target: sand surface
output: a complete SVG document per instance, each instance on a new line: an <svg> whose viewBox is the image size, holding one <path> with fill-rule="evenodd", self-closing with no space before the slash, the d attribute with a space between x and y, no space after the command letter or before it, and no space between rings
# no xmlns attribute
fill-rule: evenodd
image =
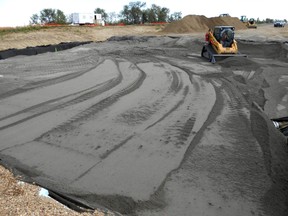
<svg viewBox="0 0 288 216"><path fill-rule="evenodd" d="M27 182L34 182L46 188L95 208L109 209L116 214L129 215L209 215L213 216L246 215L288 215L288 161L287 138L274 128L269 119L287 116L288 92L287 27L280 29L265 25L254 29L240 29L235 32L241 52L247 54L248 58L227 58L214 64L200 57L205 29L192 32L169 31L149 33L150 36L117 36L100 43L92 43L64 51L30 56L19 56L0 61L0 94L0 153L1 163L24 176Z"/></svg>

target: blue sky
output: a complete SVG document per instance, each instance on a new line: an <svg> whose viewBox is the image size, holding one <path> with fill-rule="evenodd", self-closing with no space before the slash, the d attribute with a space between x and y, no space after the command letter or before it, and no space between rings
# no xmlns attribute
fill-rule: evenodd
<svg viewBox="0 0 288 216"><path fill-rule="evenodd" d="M147 7L151 7L152 3L160 6L169 8L171 13L176 12L182 12L182 16L195 14L196 15L203 15L207 17L213 17L223 13L229 13L231 16L238 17L245 14L248 18L263 19L267 18L276 19L288 19L288 0L279 0L274 5L272 1L268 5L268 1L260 0L238 0L222 1L208 0L204 1L172 0L149 0L140 2L146 2ZM67 15L74 12L85 13L92 13L96 7L104 9L107 13L112 12L118 13L122 10L124 5L128 5L130 2L134 2L138 0L59 0L0 0L0 26L19 26L28 25L31 15L35 13L39 13L42 9L47 8L60 9Z"/></svg>

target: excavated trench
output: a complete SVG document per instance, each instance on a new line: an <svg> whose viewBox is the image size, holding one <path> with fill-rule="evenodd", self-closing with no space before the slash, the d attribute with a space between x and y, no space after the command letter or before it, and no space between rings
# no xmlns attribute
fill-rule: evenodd
<svg viewBox="0 0 288 216"><path fill-rule="evenodd" d="M88 44L64 51L25 57L21 56L0 61L1 80L0 97L0 133L1 139L0 152L1 164L13 168L15 173L21 173L28 181L35 182L51 191L51 195L70 207L80 211L86 208L99 208L112 210L115 214L133 215L288 215L288 161L287 138L275 129L270 119L287 115L287 65L287 44L278 42L257 43L252 41L239 41L239 49L249 57L228 58L213 65L199 56L204 41L196 37L187 36L171 37L131 37L114 37L105 42Z"/></svg>

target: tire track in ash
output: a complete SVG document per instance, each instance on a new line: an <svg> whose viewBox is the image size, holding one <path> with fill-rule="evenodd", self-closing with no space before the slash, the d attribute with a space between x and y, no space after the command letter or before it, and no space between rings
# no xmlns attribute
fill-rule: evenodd
<svg viewBox="0 0 288 216"><path fill-rule="evenodd" d="M184 103L184 100L186 97L188 93L189 89L189 88L187 85L184 89L184 93L183 94L185 97L185 98L184 98L181 100L173 107L166 113L160 118L152 124L145 128L145 130L147 130L154 126L155 125L162 121L167 117Z"/></svg>
<svg viewBox="0 0 288 216"><path fill-rule="evenodd" d="M177 93L183 88L183 82L181 79L179 82L179 78L180 74L179 72L171 71L172 77L173 77L172 80L174 81L172 81L170 89L174 92Z"/></svg>
<svg viewBox="0 0 288 216"><path fill-rule="evenodd" d="M73 72L73 71L68 74L63 75L59 77L37 81L30 82L19 88L14 89L10 91L0 94L0 99L4 99L11 96L39 88L59 83L70 80L70 79L74 79L94 69L99 65L102 64L105 59L97 57L98 56L93 56L94 58L93 59L91 55L85 65L84 63L77 63L76 65L76 69L81 70L79 71ZM44 75L45 73L45 75L50 73L53 74L57 73L60 69L62 72L64 67L66 72L69 68L75 70L75 63L71 64L66 64L60 63L55 65L55 63L50 63L54 65L55 66L49 66L54 68L58 68L56 72L51 72L48 67L43 65L42 66L38 68L36 65L32 64L31 67L34 70L45 71ZM87 59L83 57L79 59L74 61L76 62L80 62L85 59L86 61ZM27 70L27 65L23 65L25 66L23 70ZM84 65L86 69L83 70ZM87 66L91 65L91 66L87 68ZM50 72L45 72L49 70ZM9 66L5 66L8 67L9 69ZM7 71L7 69L4 70Z"/></svg>
<svg viewBox="0 0 288 216"><path fill-rule="evenodd" d="M151 51L146 49L148 47L137 47L138 49L133 48L133 50L126 50L121 52L121 56L129 57L128 61L132 61L135 64L139 64L143 62L147 62L147 61L156 63L163 67L167 64L170 65L170 62L161 60L155 56L155 51L157 55L166 53L161 48ZM133 118L129 118L131 125L131 120L133 119L132 123L133 122L141 122L147 119L161 108L161 104L167 95L164 96L150 106L146 106L141 108L135 111L131 110L126 114L121 115L124 116L131 117ZM172 74L172 80L171 85L168 91L174 92L176 95L183 87L183 81L179 79L181 72L174 69L166 73L168 74ZM148 129L164 119L174 110L184 102L181 100L178 104L167 113L163 117L146 128L145 130ZM116 53L112 51L112 54L116 56L120 56L120 51ZM152 54L147 57L147 53ZM169 94L169 92L166 93Z"/></svg>
<svg viewBox="0 0 288 216"><path fill-rule="evenodd" d="M177 142L170 142L170 146L166 145L166 148L165 145L165 140L162 141L158 139L160 136L160 139L163 133L161 132L164 131L164 134L168 134L172 131L168 131L174 126L170 127L171 125L175 125L174 129L175 128L173 136L175 137L175 141L180 138L179 137L179 136L183 136L181 141L186 142L188 141L186 141L189 137L189 130L191 133L191 128L194 128L193 117L197 120L197 116L193 116L193 115L190 110L187 110L187 106L180 106L180 104L178 108L179 108L181 107L181 111L175 112L177 109L176 107L175 110L168 115L164 114L164 118L152 127L151 130L146 130L144 135L144 133L138 137L131 137L131 142L129 139L126 144L126 142L122 142L118 143L119 145L116 144L116 147L115 147L110 149L109 155L106 156L108 157L104 157L105 161L109 160L113 157L119 155L119 151L120 152L120 156L126 155L125 154L126 149L121 147L128 147L126 146L129 145L129 149L133 152L136 159L137 153L137 152L141 150L140 145L138 150L137 147L139 146L133 148L133 143L139 143L136 141L140 141L143 139L141 138L149 139L149 138L153 139L151 143L147 142L149 149L150 153L154 154L153 159L155 161L160 163L148 163L147 162L147 152L145 155L145 151L144 152L144 158L141 158L141 162L140 160L135 160L135 163L136 161L138 167L142 168L143 171L147 169L151 175L152 178L154 178L153 175L156 174L158 176L151 180L154 184L150 185L147 186L149 190L147 194L145 191L145 195L149 194L150 192L156 190L152 187L155 186L156 188L159 186L159 182L161 183L163 179L167 174L167 170L170 171L171 167L177 167L179 162L179 157L181 162L181 160L183 156L182 153L177 151L180 146L180 148L182 147L181 151L185 150L185 146L177 145ZM66 126L72 126L74 125L70 123L77 122L80 120L84 120L84 121L92 115L96 114L97 113L104 108L107 107L117 101L125 92L120 91L116 93L115 93L113 98L111 95L110 100L105 101L105 99L99 102L98 105L96 104L88 109L88 111L82 113L82 115L76 115L74 119L70 122L69 120ZM170 85L170 90L172 94L174 90L175 91L177 92L178 87L182 85L180 83L178 86L179 80L175 82L175 75L177 75L176 71L173 76L172 74L172 80L173 85ZM160 168L157 173L153 173L153 168L154 168L154 172L157 167L151 167L151 164L154 165L160 164ZM174 102L178 103L180 93L178 95L174 97L173 103L174 105ZM161 133L157 134L156 135L157 138L152 137L155 135L155 131L157 132L156 128L160 129ZM120 197L120 195L118 199L116 195L116 198L113 197L113 199L116 199L116 206L118 201L119 204L119 199L124 197ZM167 151L163 151L163 147L166 150L170 150L170 153L168 153L168 158L166 152ZM183 102L187 103L189 102L190 103L189 99L185 98L188 100L183 99ZM81 148L85 145L82 143L78 143L80 148ZM158 151L154 152L154 145L158 146L156 147ZM63 129L65 130L65 124L63 128L60 127L58 128L60 131ZM140 81L141 82L141 76L136 80L138 80L138 84ZM177 119L178 121L181 115L181 123L177 122ZM124 139L120 139L115 142L117 142L118 142L122 140L127 141ZM62 163L67 163L67 161L63 160L62 159ZM187 89L186 92L191 92L192 90ZM159 170L162 172L161 175L158 175ZM124 157L125 162L130 162L125 160L128 157ZM139 185L140 183L136 181L135 184ZM131 88L131 93L133 90L133 84ZM188 82L189 84L189 80L187 78L186 83ZM144 181L145 183L145 178L148 176L144 176ZM127 206L127 202L124 206L123 208ZM169 105L169 97L167 100ZM152 120L151 123L153 123L155 119ZM35 141L35 145L39 144ZM136 169L136 173L140 172ZM169 87L169 83L166 87L165 88ZM55 164L59 165L60 164L55 162ZM137 88L137 81L135 85ZM173 158L174 160L176 156L176 160L174 162ZM140 195L141 199L142 198L144 197ZM184 95L182 95L181 99L182 99ZM162 112L166 111L168 110L163 110ZM185 114L181 113L185 111ZM174 117L172 119L172 121L170 117ZM163 130L163 124L165 128ZM160 160L164 158L164 161ZM143 164L146 163L143 168ZM133 172L129 173L133 175ZM125 181L121 182L125 184ZM132 192L136 194L138 192ZM141 83L140 82L139 87L140 87ZM119 146L120 146L118 149L117 146ZM142 150L145 150L143 147ZM46 134L48 133L44 133L44 135ZM122 189L121 187L118 189ZM171 103L170 108L172 105ZM93 130L90 131L93 132ZM177 156L174 155L177 154ZM126 171L129 172L129 170ZM109 177L108 180L110 180ZM183 90L184 92L184 87ZM168 111L169 113L169 108ZM158 117L160 116L155 116ZM185 117L190 117L188 118ZM41 139L40 142L42 141ZM175 151L172 150L177 150ZM102 156L103 158L103 153ZM145 159L146 156L146 161ZM131 162L130 165L131 167ZM89 170L88 171L90 174Z"/></svg>
<svg viewBox="0 0 288 216"><path fill-rule="evenodd" d="M26 125L18 125L17 127L18 131L20 128L21 133L18 137L17 135L17 140L15 143L15 140L13 143L13 137L11 142L11 136L9 140L10 133L11 134L9 130L3 131L4 136L7 135L6 138L10 144L11 145L7 144L7 146L11 146L8 148L12 149L13 147L12 145L16 146L15 144L16 142L19 143L17 146L21 146L20 142L24 144L25 145L24 141L25 142L27 142L30 146L29 141L32 140L37 139L35 135L31 135L25 136L25 134L29 134L30 133L27 127L28 127L32 128L30 130L35 126L39 128L39 125L37 125L37 120L40 121L46 117L49 116L53 118L55 118L54 114L52 113L50 114L44 115L32 121L27 122ZM141 80L145 79L145 74L142 73L138 71L135 71L134 75L126 72L124 74L126 82L121 83L121 85L117 86L116 90L112 89L110 92L106 93L101 97L108 97L104 95L109 95L114 94L114 99L117 95L112 93L124 87L126 87L125 89L122 89L122 91L118 92L118 97L120 93L124 94L125 90L133 90L133 88L137 88L137 85L141 85ZM45 134L44 133L44 130L47 131L46 128L55 128L50 126L51 122L56 125L60 125L58 124L53 123L53 122L57 122L57 121L62 123L61 120L61 116L58 120L51 120L48 125L49 126L44 126L38 131L43 131L43 132L39 133L38 138L41 134ZM98 96L96 99L92 100L84 106L88 107L87 104L91 104L94 101L98 101L102 98L98 98ZM121 76L119 74L118 81L122 80L122 73ZM63 109L58 112L57 110L57 113L61 114L62 111L63 113ZM71 113L77 113L78 111L76 110ZM130 83L134 80L137 80L132 84ZM25 141L21 139L23 137L25 137ZM132 77L133 77L132 81L130 81L131 76ZM129 84L130 89L126 86ZM31 139L32 136L34 136L35 138ZM76 116L71 114L70 114L70 116ZM33 134L37 134L37 132L35 133L31 133ZM63 120L66 117L64 116ZM109 98L113 99L112 97ZM115 68L115 66L112 67ZM53 145L53 143L50 144ZM81 109L81 104L80 107Z"/></svg>
<svg viewBox="0 0 288 216"><path fill-rule="evenodd" d="M10 124L0 127L0 131L24 122L36 117L55 110L64 108L90 99L97 96L106 91L108 91L117 85L121 82L122 78L121 76L117 77L117 78L109 80L104 83L102 83L88 89L62 97L51 100L45 102L28 108L0 119L0 123L2 121L24 113L35 113L36 111L36 114L32 114L29 116L16 121ZM54 104L59 102L64 99L75 95L79 95L74 99L64 102L60 104ZM91 90L89 91L87 93L87 90Z"/></svg>
<svg viewBox="0 0 288 216"><path fill-rule="evenodd" d="M129 125L136 125L143 124L143 122L147 120L156 113L160 110L164 108L169 108L170 105L168 101L169 101L168 97L175 97L182 88L183 90L183 78L180 71L177 71L172 69L168 69L169 73L167 70L167 65L161 63L158 65L159 61L156 65L154 62L154 67L156 67L165 68L166 72L163 72L168 78L171 83L161 98L157 99L152 102L151 100L148 102L143 104L136 107L131 108L127 110L118 117L117 116L118 121L122 122ZM180 100L177 106L171 109L174 110L182 104L183 104L183 100ZM187 95L189 87L187 86L184 88L186 89L184 94ZM159 122L159 120L152 125L148 126L145 130L151 127ZM170 111L163 115L166 117L172 112ZM151 76L150 72L151 68L145 72ZM145 70L145 66L143 66L142 70ZM155 92L151 92L152 95Z"/></svg>
<svg viewBox="0 0 288 216"><path fill-rule="evenodd" d="M189 77L190 82L192 85L195 93L196 91L197 95L195 98L197 100L202 96L200 96L201 94L199 93L201 89L201 85L198 79L201 77L205 82L210 83L210 80L202 76L200 76L192 70L188 68L181 66L175 63L174 58L172 62L169 61L169 59L161 58L160 58L157 56L155 56L155 59L159 59L158 60L166 63L176 68L181 71L185 72ZM192 120L192 123L195 119L195 115L194 114L189 117L186 118ZM171 112L178 107L181 103L181 101L180 100L179 104L174 107L170 112ZM198 122L196 126L198 131L199 128L200 129L202 123L198 124ZM166 117L164 115L163 117L158 120L161 121L164 118ZM209 99L213 100L213 97ZM208 98L209 97L205 98L208 99ZM169 113L168 111L167 115ZM148 128L150 127L149 125Z"/></svg>
<svg viewBox="0 0 288 216"><path fill-rule="evenodd" d="M140 74L137 79L130 84L126 87L119 91L103 99L99 102L93 105L89 108L76 115L76 116L66 122L63 123L52 129L46 133L40 136L40 137L36 139L39 140L46 135L53 132L54 131L68 130L68 129L71 125L72 124L87 119L92 116L116 102L122 97L134 91L141 86L146 77L146 76L145 72L135 65L135 66L140 72Z"/></svg>
<svg viewBox="0 0 288 216"><path fill-rule="evenodd" d="M174 67L186 72L189 76L190 81L192 84L193 88L192 92L197 92L193 100L191 100L191 107L188 109L191 111L186 114L186 121L184 124L180 122L176 121L174 125L168 127L166 137L168 138L164 143L174 143L177 148L181 148L186 142L191 142L184 154L183 159L184 161L188 154L189 155L196 145L194 143L199 140L198 131L200 136L207 125L211 120L211 116L215 116L215 110L218 105L214 104L210 113L209 110L206 114L208 113L207 120L202 116L202 121L201 118L201 114L197 116L197 111L202 110L192 106L198 103L204 99L209 100L209 97L205 96L203 92L204 85L196 79L202 80L200 76L195 75L192 70L184 69L174 64L170 64ZM155 192L151 195L151 199L147 201L141 202L135 204L136 208L144 215L146 215L144 209L151 209L147 215L152 215L153 209L157 209L155 215L158 215L165 212L158 209L164 208L165 204L164 189L167 181L170 179L171 174L181 166L182 162L181 162L178 168L168 173L166 177ZM154 123L146 128L146 130L155 125L165 119L168 115L173 113L181 104L181 100L176 106L172 108L169 112ZM189 100L187 97L183 100ZM185 209L181 212L184 213ZM167 63L170 61L164 61ZM186 86L187 92L188 90ZM199 102L196 101L200 100Z"/></svg>
<svg viewBox="0 0 288 216"><path fill-rule="evenodd" d="M233 115L240 116L242 120L247 119L247 125L249 125L249 123L248 121L250 113L248 109L247 109L249 106L247 102L241 94L241 93L235 86L232 82L225 78L220 79L221 83L222 81L223 89L227 90L226 91L222 90L223 95L224 93L228 94L229 100L227 101L229 109L231 110L231 118Z"/></svg>
<svg viewBox="0 0 288 216"><path fill-rule="evenodd" d="M163 93L166 94L170 95L172 97L175 97L174 102L176 99L177 101L180 96L181 95L174 95L176 91L178 94L179 90L183 87L182 82L178 76L179 74L177 75L178 72L173 71L174 75L170 74L167 81L169 80L170 84L170 87L168 82L164 89L168 92L163 92L162 94L156 97L156 99L151 101L147 100L153 105L147 104L152 110L157 109L159 109L159 106L157 107L152 106L155 105L153 102L156 101L156 103L159 96L160 96L161 98ZM115 147L115 143L117 147L117 141L121 140L125 140L124 133L124 135L120 135L120 137L117 136L117 139L118 140L112 140L111 145L114 144L114 147L109 148L108 151L110 156L116 150ZM154 78L154 74L155 74L153 70L149 68L143 72L149 73L149 77L151 78L151 81L154 80L155 87L158 85L157 79ZM96 145L100 145L102 146L100 150L101 152L101 150L105 152L106 151L102 150L103 148L107 149L107 146L109 146L109 144L105 142L105 146L104 147L101 143L101 140L98 139L101 137L98 137L93 139L94 141L92 144ZM151 82L147 81L145 82L147 86L148 87L141 87L144 88L148 97L149 97L149 94L147 93L151 92L151 88L146 88L149 87L149 83ZM167 95L165 96L166 98L165 102L169 107L173 106L171 104L171 98L169 99ZM109 119L105 120L108 121L110 125L110 121L114 122L113 121L113 116L110 116L109 114ZM83 128L79 131L85 131L85 133L90 133L86 129L86 128L87 127ZM180 99L183 97L187 96L188 88L187 88L185 93L184 94ZM162 69L162 73L159 75L157 76L161 76L161 74L164 74L165 77L165 69ZM94 130L90 132L96 135L98 132ZM97 149L97 152L95 152L95 160L97 157L97 155L99 151ZM49 140L48 136L43 139L41 139L41 141L45 140ZM82 146L84 147L81 147L82 151L85 151L86 146ZM114 107L120 107L123 105L116 104L118 105L114 105ZM69 147L70 147L74 148L73 144L69 143ZM114 134L110 134L110 133L105 136L115 136ZM75 147L76 149L78 145L76 140L75 145ZM141 68L146 68L144 64L143 67L141 65ZM63 143L61 143L64 147L66 144L62 142ZM96 121L101 122L101 120L96 119ZM79 137L79 134L75 133L76 136ZM108 155L106 153L99 155ZM183 79L183 75L182 73L181 79ZM87 126L89 128L92 128L92 124L90 127ZM137 102L134 103L132 103L137 105ZM186 83L189 83L189 81L186 81ZM93 149L88 150L91 152L92 150ZM114 125L113 127L118 127ZM131 129L129 131L131 134ZM95 142L95 140L97 140L96 144ZM158 67L159 67L159 65L155 66ZM125 101L124 104L127 104ZM106 131L109 131L107 128ZM129 134L126 136L129 137ZM186 79L186 75L185 73L185 77ZM142 93L144 92L140 90ZM139 98L139 94L137 97ZM138 107L141 107L141 103L140 106ZM55 139L54 141L51 142L55 142ZM121 145L118 146L122 146L122 143ZM162 82L165 83L165 81ZM163 109L162 113L164 111ZM117 114L114 115L117 116ZM124 126L123 124L122 128ZM62 139L60 138L59 138L60 140ZM131 102L131 97L130 100ZM129 104L128 107L129 109ZM164 108L166 107L161 107ZM57 133L56 136L57 138ZM85 134L84 137L85 139ZM68 142L67 145L68 147Z"/></svg>
<svg viewBox="0 0 288 216"><path fill-rule="evenodd" d="M204 80L206 80L212 84L213 84L214 88L216 89L221 87L221 90L216 90L219 92L216 94L226 94L229 99L227 102L228 106L231 111L229 115L234 116L238 116L243 117L243 119L248 119L249 117L249 112L247 108L244 108L249 106L237 88L228 79L224 78L217 79L217 83L214 79L212 81L210 78L209 74L202 76ZM167 59L158 58L161 60L171 64L172 66L184 71L188 74L190 80L194 87L196 91L200 91L200 87L197 82L193 81L193 76L199 73L196 73L192 71L188 68L181 66L175 63L174 60L171 62ZM192 152L191 148L189 148L189 152ZM225 89L230 89L226 91L222 90ZM247 121L247 126L249 125L248 120ZM192 120L195 117L191 117ZM212 75L213 77L213 72Z"/></svg>
<svg viewBox="0 0 288 216"><path fill-rule="evenodd" d="M169 59L168 59L153 55L153 57L150 56L149 59L153 60L157 59L159 61L164 62L180 70L186 72L189 77L190 81L194 88L194 92L199 92L201 88L199 83L195 81L193 77L197 76L198 73L196 73L190 69L186 67L180 66L178 63L177 65L173 59L173 61L169 61ZM186 138L191 132L195 123L196 118L194 112L190 117L186 118L188 119L183 128L183 125L179 126L179 125L174 128L171 128L171 131L175 131L175 129L180 132L180 135L176 135L180 141L180 142L186 139ZM183 102L184 101L178 101L180 102L156 122L148 126L145 130L148 129L164 119L171 113L179 107ZM237 101L232 97L233 101L231 102L234 107L239 108ZM176 86L176 79L174 79L173 82L173 86ZM241 98L238 94L238 97ZM173 73L174 77L175 73ZM204 80L206 79L204 76ZM196 98L198 97L200 96L196 96ZM173 58L175 58L174 55Z"/></svg>
<svg viewBox="0 0 288 216"><path fill-rule="evenodd" d="M115 119L112 124L115 124L115 128L117 124L121 124L121 127L133 127L132 131L134 131L134 133L129 129L129 132L133 134L136 133L141 135L141 131L145 132L149 128L155 125L160 122L159 120L154 123L155 119L157 113L161 113L165 110L164 118L159 119L162 120L166 117L172 112L169 108L170 106L173 111L178 107L184 103L184 99L187 95L189 91L189 87L187 86L183 89L183 76L179 71L171 70L168 72L166 66L159 67L159 64L148 64L150 65L142 64L137 65L142 68L147 75L147 79L141 89L149 89L144 92L139 89L142 99L140 103L136 102L139 100L139 96L134 100L132 94L129 99L135 101L131 105L135 107L127 107L127 109L119 111L119 113L115 114L115 118L111 114L108 118ZM160 90L159 85L164 85L164 82L160 84L155 81L155 73L162 73L167 76L167 81L170 82L170 86L165 87L165 89ZM159 88L159 92L164 92L159 96L156 94L155 98L150 98L146 102L145 98L154 93L155 89L153 87L155 85L156 89ZM143 126L152 123L154 124L144 130ZM118 107L122 107L125 102L121 102L123 103L118 104ZM183 95L178 94L179 90L183 90ZM166 113L166 109L169 109L168 113ZM172 103L171 99L175 98ZM153 68L155 66L160 69ZM176 107L172 105L176 103ZM135 128L140 127L139 130ZM130 136L128 133L127 135L129 138ZM177 102L178 99L181 102ZM110 148L114 150L114 147ZM112 153L109 149L108 151Z"/></svg>
<svg viewBox="0 0 288 216"><path fill-rule="evenodd" d="M137 215L161 215L169 212L169 215L181 215L185 216L202 214L204 208L206 215L252 215L256 214L263 215L263 208L260 201L265 193L265 189L269 188L270 184L267 180L267 176L264 169L262 154L255 139L249 131L249 114L248 105L235 86L228 80L218 78L216 84L213 77L210 81L214 86L217 92L217 101L208 119L188 148L182 161L179 167L170 173L154 195L155 203L163 203L155 210L146 208L142 211L141 207Z"/></svg>
<svg viewBox="0 0 288 216"><path fill-rule="evenodd" d="M35 72L39 75L51 74L58 73L62 73L65 67L65 71L74 72L80 69L81 71L89 66L93 66L98 63L101 58L98 51L94 49L93 52L86 53L80 53L76 51L80 49L76 49L72 50L66 50L62 52L58 53L46 53L39 55L32 56L21 58L6 59L0 62L0 70L6 74L12 74L16 73L20 76L26 77L32 74L35 76ZM41 62L41 64L38 63Z"/></svg>
<svg viewBox="0 0 288 216"><path fill-rule="evenodd" d="M178 65L169 61L168 59L160 58L158 57L159 53L155 53L153 49L153 55L145 58L151 60L151 62L155 62L155 59L157 59L157 62L163 64L163 63L171 65L171 66L176 68L181 71L183 71L188 74L190 81L193 85L194 89L197 93L200 89L200 88L197 82L193 82L193 75L194 73L190 70L186 68L181 67ZM183 125L175 127L178 128L175 130L179 131L180 135L177 135L180 140L180 144L186 141L192 130L195 122L195 117L193 113L188 119L183 128ZM179 81L179 71L176 71L172 70L171 73L173 78L170 89L176 93L178 93L183 87L183 80ZM152 124L145 128L145 130L147 130L151 128L157 124L162 121L172 113L184 103L184 99L180 100L179 102L160 118ZM183 93L185 97L187 96L189 89L187 85ZM134 56L133 60L143 61L143 58L138 58ZM165 54L165 51L158 49L158 51L160 50L163 55L163 51ZM171 127L171 131L174 131L174 127L173 130Z"/></svg>
<svg viewBox="0 0 288 216"><path fill-rule="evenodd" d="M98 84L87 89L82 90L68 95L50 100L44 102L25 109L15 113L11 114L0 119L0 125L3 125L0 129L1 130L14 126L36 117L55 110L64 108L90 99L95 97L100 94L110 90L111 89L116 86L121 82L123 78L121 73L119 72L116 78L113 78L103 83ZM115 63L116 64L119 71L119 66ZM4 120L8 123L6 125Z"/></svg>
<svg viewBox="0 0 288 216"><path fill-rule="evenodd" d="M80 173L78 178L80 178L85 175L98 164L112 154L120 149L128 141L134 137L134 133L131 135L126 136L126 134L122 135L115 140L114 138L112 145L114 146L110 146L109 147L110 141L108 145L102 145L101 140L98 139L101 137L97 137L93 138L94 143L93 141L94 146L93 149L89 149L88 151L85 142L85 136L87 140L87 134L91 132L93 135L97 134L97 130L95 130L95 127L87 126L89 128L94 128L94 130L86 130L86 128L85 128L79 131L84 131L84 139L78 139L81 134L80 135L76 133L77 139L75 136L75 139L70 137L68 140L71 139L71 140L72 141L67 141L67 145L63 142L58 145L57 144L57 140L53 139L49 141L49 137L44 137L43 139L39 140L39 144L44 143L48 140L47 144L52 145L55 143L55 147L59 147L63 146L67 150L74 150L73 152L77 153L77 150L85 154L88 152L94 154L95 165L91 166L91 168L87 169L89 170L82 169L83 174ZM179 78L177 78L178 82L178 84L176 84L177 82L173 81L173 76L169 74L169 79L168 77L169 82L173 83L173 86L168 84L165 88L170 95L176 93L173 91L177 91L179 86L181 86L180 76ZM77 141L74 142L77 145L73 145L73 140L76 140L74 139L81 140L85 143L77 143L79 142ZM109 119L107 119L109 126L110 124L109 120L113 119L114 118L110 116L109 115ZM100 122L99 124L101 124L101 120L100 121L98 117L96 121L96 122ZM106 136L113 136L113 132L109 134ZM165 103L169 103L169 99L167 98ZM117 104L113 107L122 106L118 104ZM103 146L101 148L99 151L98 148L99 146ZM149 81L145 80L145 83L150 83ZM146 89L150 92L150 88L144 88ZM154 86L157 86L157 82L153 81L156 85ZM113 128L117 127L114 124ZM155 79L153 76L152 80ZM164 73L163 71L164 75L165 77L165 71ZM142 85L142 90L144 87ZM150 75L154 73L152 71L152 73ZM56 137L58 137L57 135L56 133ZM97 151L96 153L95 148ZM131 132L131 130L128 131ZM77 181L77 179L74 180ZM106 150L101 150L104 149ZM85 171L84 173L83 170Z"/></svg>
<svg viewBox="0 0 288 216"><path fill-rule="evenodd" d="M36 138L67 121L74 116L76 116L81 110L85 110L93 104L95 104L100 101L104 98L111 95L130 84L134 80L141 74L139 70L132 69L127 71L123 71L124 78L120 85L118 85L114 88L109 91L104 93L99 96L85 102L66 109L61 109L53 111L37 117L28 121L23 124L19 124L15 126L15 130L2 130L1 133L2 137L6 142L5 146L11 146L36 139ZM119 73L115 70L117 69L115 64L111 64L111 60L107 61L108 66L104 65L99 69L100 75L107 72L107 69L114 70L102 79L99 80L104 80L108 77L117 75ZM75 92L70 87L66 89L70 92ZM14 136L16 132L21 130L21 134ZM76 89L81 89L88 85L83 85ZM44 120L45 122L47 117L47 124L40 123ZM48 99L55 95L53 94L48 96ZM89 81L91 85L96 82L92 81ZM99 74L97 73L92 77L99 76ZM72 81L74 82L69 82L70 85L76 82ZM36 127L35 130L30 131L34 127ZM91 76L86 76L87 79ZM62 84L57 86L62 87ZM47 92L46 89L44 89L44 92ZM46 100L40 99L44 102ZM65 93L61 94L65 96ZM14 97L14 101L17 101ZM30 105L30 102L26 104ZM31 94L26 94L29 96ZM34 92L37 94L37 91ZM77 78L76 84L78 80Z"/></svg>
<svg viewBox="0 0 288 216"><path fill-rule="evenodd" d="M70 80L70 79L74 79L96 68L98 66L93 66L84 71L74 73L66 75L63 75L63 76L50 79L36 82L34 82L27 84L24 86L20 88L15 89L0 95L0 99L4 99L11 96L21 93L33 90L39 88L55 84Z"/></svg>
<svg viewBox="0 0 288 216"><path fill-rule="evenodd" d="M169 138L169 141L172 141L171 138L173 134L177 141L176 146L180 146L181 145L186 141L187 141L190 135L195 135L197 130L199 130L203 122L199 124L199 122L198 121L196 126L195 124L196 120L197 116L193 109L192 109L190 114L185 118L189 119L184 123L186 124L178 123L177 123L169 128L167 131L168 133L167 137ZM164 62L176 68L181 71L185 72L189 77L191 83L197 95L194 98L195 101L201 98L200 94L201 86L204 87L198 82L200 81L196 81L195 77L198 77L197 73L195 73L187 68L179 66L173 62L172 64L168 59L159 58L155 56L155 57L151 59L158 59L158 61ZM187 86L186 86L183 94L185 97L181 100L164 115L152 124L145 128L145 130L147 130L151 128L157 124L162 121L181 106L183 104L186 97L189 91L189 87ZM171 89L174 89L175 92L178 92L182 87L183 83L179 81L174 71L172 71L173 78L174 78L172 83L171 85ZM195 131L192 131L194 126L195 125Z"/></svg>
<svg viewBox="0 0 288 216"><path fill-rule="evenodd" d="M173 103L170 107L174 107L178 105L180 99L181 103L177 108L168 109L168 116L166 109L162 110L162 119L146 130L142 127L146 125L145 124L137 130L133 137L122 147L115 149L118 151L109 152L109 156L102 162L97 164L73 183L75 187L82 185L85 187L90 186L89 192L91 196L101 196L100 204L107 206L105 202L106 197L110 197L116 205L112 205L113 210L118 211L117 206L121 205L122 211L133 211L129 203L135 208L135 206L145 206L148 208L153 207L154 202L151 198L158 187L161 187L162 182L170 171L178 167L185 153L187 147L198 129L193 127L200 124L199 121L201 115L209 113L208 109L200 114L198 112L198 103L211 93L211 85L203 83L201 77L193 77L193 81L199 83L196 88L199 92L195 93L190 87L186 85L189 81L187 75L182 72L187 78L182 93L170 98ZM87 126L78 131L84 131ZM118 183L113 184L116 178ZM155 119L151 118L150 121ZM169 91L168 87L166 91Z"/></svg>

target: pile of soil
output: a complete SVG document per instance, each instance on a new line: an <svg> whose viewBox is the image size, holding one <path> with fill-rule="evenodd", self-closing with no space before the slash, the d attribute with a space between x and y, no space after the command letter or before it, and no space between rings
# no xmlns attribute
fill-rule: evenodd
<svg viewBox="0 0 288 216"><path fill-rule="evenodd" d="M247 27L236 17L216 17L208 18L202 15L201 16L197 15L189 15L187 16L186 16L182 19L178 21L173 22L166 26L167 27L163 29L163 32L170 33L183 33L204 32L208 30L208 29L218 25L223 25L234 26L236 30L246 29Z"/></svg>

